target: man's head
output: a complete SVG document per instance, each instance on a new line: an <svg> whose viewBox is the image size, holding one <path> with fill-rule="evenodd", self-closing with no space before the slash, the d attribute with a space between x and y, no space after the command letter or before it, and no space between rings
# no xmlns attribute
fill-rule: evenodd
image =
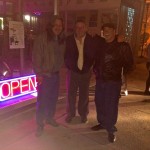
<svg viewBox="0 0 150 150"><path fill-rule="evenodd" d="M115 38L116 32L116 28L114 24L110 23L107 23L102 26L103 35L106 41L107 43L108 41L108 43L113 41Z"/></svg>
<svg viewBox="0 0 150 150"><path fill-rule="evenodd" d="M81 20L77 20L75 23L75 30L74 28L75 32L75 36L78 38L82 38L84 35L85 37L85 35L87 31L87 27L85 21Z"/></svg>
<svg viewBox="0 0 150 150"><path fill-rule="evenodd" d="M63 30L63 20L60 16L56 15L52 16L49 23L47 28L49 33L51 33L51 32L55 35L57 36L60 35Z"/></svg>

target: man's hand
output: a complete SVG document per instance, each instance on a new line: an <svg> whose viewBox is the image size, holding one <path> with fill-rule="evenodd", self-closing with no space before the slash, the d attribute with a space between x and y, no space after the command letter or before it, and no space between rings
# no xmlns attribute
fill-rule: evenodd
<svg viewBox="0 0 150 150"><path fill-rule="evenodd" d="M125 42L125 39L123 35L117 35L117 41L120 42Z"/></svg>
<svg viewBox="0 0 150 150"><path fill-rule="evenodd" d="M36 76L36 79L37 85L41 85L43 81L43 77L41 76Z"/></svg>

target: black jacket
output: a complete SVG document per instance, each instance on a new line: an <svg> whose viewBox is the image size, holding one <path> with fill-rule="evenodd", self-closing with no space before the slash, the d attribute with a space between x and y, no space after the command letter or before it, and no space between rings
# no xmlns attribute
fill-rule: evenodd
<svg viewBox="0 0 150 150"><path fill-rule="evenodd" d="M96 78L105 81L120 81L121 79L122 67L123 69L125 74L132 70L134 64L132 52L130 47L128 43L124 42L118 43L115 39L113 42L109 43L103 42L99 42L99 44L97 48L96 59L94 67L94 71L96 74Z"/></svg>
<svg viewBox="0 0 150 150"><path fill-rule="evenodd" d="M66 39L66 46L65 57L65 61L66 67L70 70L74 71L75 72L82 73L80 74L85 73L89 71L93 65L95 58L95 53L96 51L93 45L94 45L93 40L93 38L88 34L87 33L84 41L83 55L84 59L83 68L82 70L79 70L77 64L78 58L78 54L79 56L78 50L75 39L74 35L73 34L69 36Z"/></svg>

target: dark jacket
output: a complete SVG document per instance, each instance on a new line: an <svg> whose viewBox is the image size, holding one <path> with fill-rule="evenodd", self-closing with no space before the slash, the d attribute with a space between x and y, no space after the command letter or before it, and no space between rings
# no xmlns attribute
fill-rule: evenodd
<svg viewBox="0 0 150 150"><path fill-rule="evenodd" d="M123 42L119 43L115 40L114 41L110 43L102 42L101 43L99 42L98 50L96 54L96 59L94 69L95 74L96 72L96 78L105 81L121 81L121 77L122 69L123 68L125 74L132 70L134 64L132 52L130 47L128 43Z"/></svg>
<svg viewBox="0 0 150 150"><path fill-rule="evenodd" d="M87 33L84 41L83 55L84 59L83 68L82 70L79 70L77 65L78 57L79 54L75 39L74 34L73 34L69 36L68 36L66 40L66 46L65 57L65 61L66 67L70 70L74 71L75 72L82 73L80 74L88 72L92 67L94 62L95 56L95 52L96 52L93 45L93 38L88 34Z"/></svg>

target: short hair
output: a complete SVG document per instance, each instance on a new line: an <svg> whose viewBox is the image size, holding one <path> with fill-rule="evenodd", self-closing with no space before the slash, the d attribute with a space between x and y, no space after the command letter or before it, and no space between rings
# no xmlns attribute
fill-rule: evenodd
<svg viewBox="0 0 150 150"><path fill-rule="evenodd" d="M115 24L111 23L107 23L103 24L101 29L104 30L105 27L111 28L115 30L116 28Z"/></svg>
<svg viewBox="0 0 150 150"><path fill-rule="evenodd" d="M86 24L85 20L83 19L78 19L75 21L75 25L78 23L82 23Z"/></svg>

